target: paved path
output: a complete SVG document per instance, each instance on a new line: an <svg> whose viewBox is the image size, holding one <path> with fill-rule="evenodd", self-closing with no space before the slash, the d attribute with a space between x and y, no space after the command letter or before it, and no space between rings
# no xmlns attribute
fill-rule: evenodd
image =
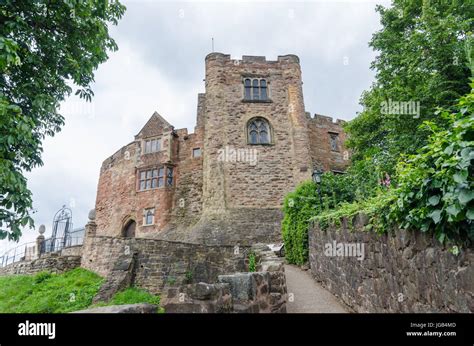
<svg viewBox="0 0 474 346"><path fill-rule="evenodd" d="M287 303L287 313L346 313L348 312L338 300L334 296L315 281L311 276L310 271L302 271L299 267L291 265L285 265L285 270L289 300ZM290 294L293 294L293 302L290 301Z"/></svg>

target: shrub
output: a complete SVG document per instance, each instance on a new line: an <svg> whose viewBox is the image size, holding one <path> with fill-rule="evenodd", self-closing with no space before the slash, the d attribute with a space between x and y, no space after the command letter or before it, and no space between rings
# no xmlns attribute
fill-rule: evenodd
<svg viewBox="0 0 474 346"><path fill-rule="evenodd" d="M325 172L322 177L320 189L321 197L319 196L318 187L314 182L310 181L304 182L297 187L294 192L290 192L285 198L283 207L284 217L282 224L282 235L285 246L285 256L288 262L300 265L305 263L308 258L308 246L307 235L310 219L322 211L334 208L344 202L350 202L355 199L357 190L355 182L357 178L356 173L341 174L336 175L330 172Z"/></svg>
<svg viewBox="0 0 474 346"><path fill-rule="evenodd" d="M472 162L474 158L474 92L472 92L461 99L458 106L459 113L450 114L446 111L438 111L439 115L449 120L451 126L446 130L441 130L433 122L425 122L424 126L432 132L428 139L428 144L422 148L416 155L412 155L399 162L397 169L398 175L397 201L391 209L390 217L404 228L415 228L424 232L433 231L440 242L447 240L457 243L474 240L474 172Z"/></svg>

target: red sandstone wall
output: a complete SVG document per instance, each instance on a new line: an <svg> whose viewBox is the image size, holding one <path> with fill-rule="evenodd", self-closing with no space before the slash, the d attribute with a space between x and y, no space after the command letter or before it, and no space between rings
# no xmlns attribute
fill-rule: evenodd
<svg viewBox="0 0 474 346"><path fill-rule="evenodd" d="M314 166L321 166L326 171L344 171L350 162L349 159L350 155L346 147L345 147L346 135L342 127L344 123L342 120L333 121L331 117L324 116L315 114L314 118L308 118L308 123L311 154L311 158ZM337 133L339 138L338 145L338 151L331 150L330 139L330 133Z"/></svg>

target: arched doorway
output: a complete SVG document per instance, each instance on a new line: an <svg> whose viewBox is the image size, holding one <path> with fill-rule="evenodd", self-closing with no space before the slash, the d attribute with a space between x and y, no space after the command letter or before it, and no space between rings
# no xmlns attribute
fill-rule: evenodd
<svg viewBox="0 0 474 346"><path fill-rule="evenodd" d="M133 220L129 220L124 226L122 232L122 236L124 237L131 238L135 237L136 222Z"/></svg>

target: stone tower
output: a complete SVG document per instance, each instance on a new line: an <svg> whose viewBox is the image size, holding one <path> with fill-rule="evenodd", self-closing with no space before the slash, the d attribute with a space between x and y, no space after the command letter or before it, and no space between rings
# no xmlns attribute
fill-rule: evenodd
<svg viewBox="0 0 474 346"><path fill-rule="evenodd" d="M311 160L306 117L304 107L300 66L298 57L293 55L279 56L277 61L266 61L265 57L257 57L243 56L242 60L232 60L228 54L212 53L206 57L206 93L204 130L203 203L203 213L219 213L231 209L260 208L281 208L282 194L292 189L301 181L311 177ZM249 141L247 128L250 120L257 117L267 120L270 128L268 143L253 144ZM245 82L247 78L251 80L262 79L266 80L267 92L267 99L245 100ZM237 154L256 152L256 160L245 160ZM222 158L223 150L227 155Z"/></svg>

